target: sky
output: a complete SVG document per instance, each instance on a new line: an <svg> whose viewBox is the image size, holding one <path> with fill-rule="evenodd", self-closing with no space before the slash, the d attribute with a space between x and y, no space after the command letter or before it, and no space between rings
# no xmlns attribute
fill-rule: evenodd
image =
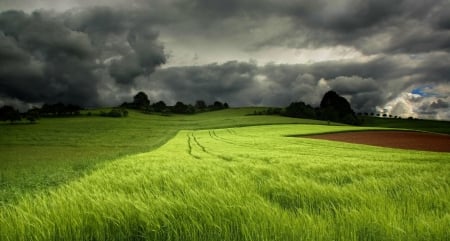
<svg viewBox="0 0 450 241"><path fill-rule="evenodd" d="M347 98L356 112L374 112L390 114L395 116L450 120L450 1L442 0L189 0L0 0L0 105L9 104L23 109L35 105L60 102L78 104L86 107L113 106L129 100L139 91L146 92L153 103L163 99L168 105L180 101L191 104L200 99L209 103L218 100L233 106L285 106L294 101L302 101L313 106L318 106L324 93L332 89Z"/></svg>

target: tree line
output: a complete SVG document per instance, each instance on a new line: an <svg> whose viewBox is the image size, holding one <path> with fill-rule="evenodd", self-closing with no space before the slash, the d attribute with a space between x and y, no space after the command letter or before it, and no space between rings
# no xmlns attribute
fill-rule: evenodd
<svg viewBox="0 0 450 241"><path fill-rule="evenodd" d="M145 113L151 113L155 112L167 115L171 113L180 114L191 114L209 111L219 110L229 108L229 104L216 101L208 105L204 100L199 100L194 104L185 104L179 100L176 104L172 106L167 105L164 101L160 101L153 103L150 102L147 95L143 92L139 92L133 97L133 101L129 103L125 102L119 106L113 108L109 111L100 111L99 116L106 117L125 117L129 115L127 109L133 109L141 111ZM79 116L83 108L77 105L71 104L64 104L59 102L55 104L43 104L41 108L34 107L25 112L22 113L17 109L12 106L8 105L0 107L0 121L8 121L12 123L15 123L25 119L34 124L40 117L62 117ZM92 112L87 112L88 117L92 115Z"/></svg>
<svg viewBox="0 0 450 241"><path fill-rule="evenodd" d="M266 110L253 113L256 114L281 115L290 117L322 120L343 123L353 125L361 125L361 120L357 116L351 107L349 102L343 97L339 95L334 91L328 91L323 97L319 107L313 107L310 105L303 102L294 102L290 103L287 107L283 108L269 108Z"/></svg>
<svg viewBox="0 0 450 241"><path fill-rule="evenodd" d="M180 101L176 102L176 104L172 106L168 106L164 101L159 101L152 104L144 92L138 92L133 98L133 102L125 102L119 106L125 108L140 110L147 113L151 113L153 112L165 114L175 113L176 114L191 114L210 111L225 109L229 108L228 102L223 103L219 101L215 101L214 103L208 105L205 101L201 100L197 100L195 104L186 104Z"/></svg>
<svg viewBox="0 0 450 241"><path fill-rule="evenodd" d="M34 107L23 113L22 113L17 109L11 106L7 105L0 107L0 121L9 121L12 123L20 121L24 119L28 120L30 123L34 123L41 117L54 117L73 116L80 115L80 111L84 109L79 106L71 104L64 104L59 102L55 104L45 104L40 108Z"/></svg>
<svg viewBox="0 0 450 241"><path fill-rule="evenodd" d="M303 102L293 102L284 108L269 108L265 110L252 113L255 115L279 115L297 118L315 119L343 123L353 125L358 125L362 124L362 119L357 116L346 99L338 94L334 91L328 91L323 97L318 107L314 107ZM147 95L143 92L138 92L133 98L133 102L124 102L119 106L111 109L109 112L101 111L99 115L106 117L125 117L129 115L127 109L133 109L141 111L145 113L160 113L164 115L175 114L191 114L203 112L219 110L229 108L229 104L218 101L208 104L202 100L195 101L195 104L186 104L180 101L176 102L174 106L169 106L163 101L151 103ZM55 103L57 104L45 104L40 108L34 107L23 113L21 113L13 107L7 105L0 108L0 120L3 121L17 122L25 119L34 124L39 117L55 117L78 116L83 108L79 106L71 104ZM358 113L359 116L374 116L374 113ZM382 117L389 117L385 113ZM379 113L375 116L382 116ZM86 114L90 116L91 112Z"/></svg>

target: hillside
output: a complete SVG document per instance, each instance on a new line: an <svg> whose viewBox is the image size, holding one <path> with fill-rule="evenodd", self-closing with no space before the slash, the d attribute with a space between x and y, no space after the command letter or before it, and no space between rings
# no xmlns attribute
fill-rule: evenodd
<svg viewBox="0 0 450 241"><path fill-rule="evenodd" d="M276 116L249 116L256 108L235 108L224 110L204 113L193 115L174 115L168 116L143 114L136 111L130 111L129 116L125 118L111 118L92 116L83 116L63 118L42 118L38 124L16 124L0 123L0 186L0 203L8 203L25 194L45 190L50 187L55 187L80 177L101 166L103 162L108 162L124 156L151 151L159 147L175 136L179 130L209 129L242 126L297 123L310 124L326 124L320 121L299 119ZM100 109L88 111L94 114L104 110Z"/></svg>
<svg viewBox="0 0 450 241"><path fill-rule="evenodd" d="M445 180L450 167L448 163L449 154L397 150L285 136L349 130L362 130L358 127L293 124L295 125L271 125L235 128L182 131L161 147L151 152L123 157L107 163L101 168L78 180L67 184L46 194L42 193L35 197L26 197L15 204L0 209L0 239L5 240L118 240L340 240L444 240L448 233L448 187Z"/></svg>
<svg viewBox="0 0 450 241"><path fill-rule="evenodd" d="M376 129L380 127L358 127L318 121L277 116L249 115L259 108L238 108L192 115L150 115L132 111L127 118L110 118L94 116L43 119L37 124L0 124L0 178L0 240L244 240L445 240L448 235L450 192L447 181L450 170L448 153L401 150L295 137L309 134ZM413 122L421 124L399 126L431 129L430 122ZM389 126L394 124L377 120L379 126ZM446 132L449 127L441 126L435 130Z"/></svg>
<svg viewBox="0 0 450 241"><path fill-rule="evenodd" d="M380 127L395 128L415 130L438 133L450 134L450 121L427 120L419 119L397 119L391 118L369 117L363 117L364 121L363 122L363 126L375 126Z"/></svg>

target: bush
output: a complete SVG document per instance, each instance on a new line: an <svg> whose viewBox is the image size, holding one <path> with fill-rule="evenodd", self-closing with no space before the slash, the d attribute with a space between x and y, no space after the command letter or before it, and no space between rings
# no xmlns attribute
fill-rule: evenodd
<svg viewBox="0 0 450 241"><path fill-rule="evenodd" d="M103 110L100 114L100 116L107 117L112 117L116 118L120 117L124 117L128 116L128 111L125 109L114 108L108 112L103 112Z"/></svg>

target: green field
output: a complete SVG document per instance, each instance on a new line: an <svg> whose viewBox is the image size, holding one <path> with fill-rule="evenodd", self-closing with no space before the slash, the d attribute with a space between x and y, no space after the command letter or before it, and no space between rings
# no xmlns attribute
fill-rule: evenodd
<svg viewBox="0 0 450 241"><path fill-rule="evenodd" d="M93 117L82 117L63 119L45 119L34 125L0 125L1 175L0 240L450 240L450 153L440 153L400 150L294 137L288 136L338 131L367 129L368 127L337 126L315 121L272 116L247 116L253 109L232 109L189 116L168 116L148 115L132 112L129 117L116 119Z"/></svg>
<svg viewBox="0 0 450 241"><path fill-rule="evenodd" d="M389 118L373 117L363 116L363 126L372 126L394 128L407 129L418 130L422 131L439 133L450 134L450 122L448 121L429 120L417 119L409 120L411 119L401 119Z"/></svg>
<svg viewBox="0 0 450 241"><path fill-rule="evenodd" d="M256 125L294 123L324 123L312 120L305 120L272 116L248 116L249 113L253 113L256 108L237 108L216 112L211 112L195 115L175 115L171 116L147 115L132 111L127 118L84 117L60 118L48 118L40 120L37 125L0 123L0 205L10 203L25 194L37 192L66 183L79 178L95 169L101 167L103 163L108 162L121 157L150 151L160 146L176 135L179 130L217 128Z"/></svg>

